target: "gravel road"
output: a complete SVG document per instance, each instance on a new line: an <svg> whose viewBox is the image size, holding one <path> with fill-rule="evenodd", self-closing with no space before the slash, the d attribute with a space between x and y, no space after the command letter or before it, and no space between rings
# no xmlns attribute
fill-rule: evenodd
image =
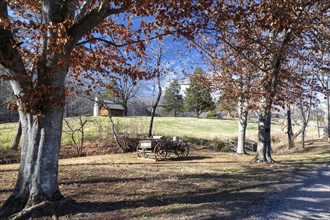
<svg viewBox="0 0 330 220"><path fill-rule="evenodd" d="M330 220L330 164L327 164L316 170L310 171L299 172L295 180L288 184L279 184L277 187L276 193L269 193L263 203L256 206L251 210L247 210L244 216L242 216L238 219L286 219L284 220L301 219Z"/></svg>

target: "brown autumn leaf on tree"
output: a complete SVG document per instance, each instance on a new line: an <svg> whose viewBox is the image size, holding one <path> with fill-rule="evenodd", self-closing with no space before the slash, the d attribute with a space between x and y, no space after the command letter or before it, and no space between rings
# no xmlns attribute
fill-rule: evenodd
<svg viewBox="0 0 330 220"><path fill-rule="evenodd" d="M329 5L328 1L305 0L297 1L289 0L257 1L186 1L180 0L163 1L103 0L99 1L85 0L48 0L42 1L0 0L0 70L1 78L9 80L17 99L23 135L21 161L17 183L12 194L0 209L0 217L4 218L16 213L18 217L26 217L39 208L65 203L65 199L59 191L58 182L58 159L61 136L65 95L67 81L70 92L74 92L75 85L89 93L95 84L102 86L104 78L111 78L113 73L129 76L134 79L151 77L142 68L145 58L144 49L147 41L172 33L192 40L214 59L223 55L232 54L234 61L246 67L245 74L256 74L256 81L260 86L255 98L260 104L260 122L259 149L256 159L272 162L270 151L270 111L284 72L284 68L290 59L301 59L301 51L316 51L320 49L317 43L325 39L329 39L326 16ZM232 73L227 70L227 76L232 78ZM26 208L30 212L20 212Z"/></svg>
<svg viewBox="0 0 330 220"><path fill-rule="evenodd" d="M139 1L127 0L123 1L113 0L92 1L88 0L62 0L28 1L16 0L12 1L0 0L0 70L1 78L10 81L17 100L20 118L22 125L22 150L20 167L16 186L12 194L0 209L0 218L4 218L13 214L24 219L40 208L51 207L65 203L66 199L62 196L58 186L58 163L63 117L64 103L66 91L73 93L76 86L80 87L80 91L91 92L95 84L102 87L104 78L110 79L114 73L127 76L133 79L146 78L151 77L143 70L142 64L145 58L144 50L147 41L172 33L182 36L192 36L198 28L195 15L201 12L201 8L210 6L213 1L203 1L197 4L190 1Z"/></svg>
<svg viewBox="0 0 330 220"><path fill-rule="evenodd" d="M259 123L258 146L256 157L256 161L274 162L271 156L271 140L270 136L271 126L271 110L274 102L280 102L287 98L284 94L282 88L286 86L292 87L296 84L283 84L288 77L294 76L289 67L289 62L308 61L319 53L325 49L320 46L322 42L328 42L329 37L328 16L329 5L328 1L304 0L298 1L288 0L263 1L259 2L250 0L248 1L226 1L215 7L204 8L204 13L199 15L204 24L201 28L198 35L193 39L193 44L209 57L211 65L215 67L215 81L226 94L230 92L232 97L240 98L239 105L244 104L245 100L244 94L248 94L259 106ZM245 93L243 88L248 84L244 83L242 88L238 85L240 80L245 80L250 77L250 88L255 88L253 92ZM247 123L245 114L242 118L242 124ZM311 65L316 65L315 60Z"/></svg>

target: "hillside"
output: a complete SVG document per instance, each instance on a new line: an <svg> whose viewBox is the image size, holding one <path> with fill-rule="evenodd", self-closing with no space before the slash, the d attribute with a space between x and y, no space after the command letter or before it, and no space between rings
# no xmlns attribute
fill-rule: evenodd
<svg viewBox="0 0 330 220"><path fill-rule="evenodd" d="M182 117L156 117L154 124L154 135L160 135L169 137L176 136L183 138L193 139L212 140L216 139L224 141L228 139L235 139L237 136L237 120L231 120L207 119L202 119ZM98 145L107 144L112 138L109 120L107 117L83 117L83 120L87 120L85 128L85 136L86 142L97 142ZM132 137L139 137L143 138L147 133L150 117L115 117L114 119L118 133ZM4 150L10 147L16 129L17 123L8 123L6 124L0 124L0 149ZM286 144L286 131L283 124L280 122L275 122L272 126L272 138L273 144L280 145ZM249 123L247 129L247 139L257 141L257 123ZM318 139L317 130L312 121L307 129L307 140ZM66 124L64 122L62 145L67 145L72 143ZM66 120L74 127L79 127L78 118L67 118ZM298 130L299 126L295 126L293 130Z"/></svg>

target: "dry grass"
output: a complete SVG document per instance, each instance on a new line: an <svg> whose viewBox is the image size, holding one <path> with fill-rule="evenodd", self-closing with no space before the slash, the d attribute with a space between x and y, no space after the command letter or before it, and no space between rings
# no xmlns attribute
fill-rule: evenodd
<svg viewBox="0 0 330 220"><path fill-rule="evenodd" d="M329 143L314 142L303 151L288 155L275 155L274 159L282 163L270 165L250 163L254 155L244 156L206 151L193 151L187 160L178 160L174 157L166 161L156 162L152 160L139 159L135 154L115 154L90 157L66 159L60 160L59 182L62 193L75 199L76 203L60 211L63 219L213 219L224 218L231 219L235 218L236 213L252 205L262 202L264 197L264 191L276 183L289 181L294 172L314 168L330 160ZM18 164L0 165L0 203L8 197L16 179Z"/></svg>

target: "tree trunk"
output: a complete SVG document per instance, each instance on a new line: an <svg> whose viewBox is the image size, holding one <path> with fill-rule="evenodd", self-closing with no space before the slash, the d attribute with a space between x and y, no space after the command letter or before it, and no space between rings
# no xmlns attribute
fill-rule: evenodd
<svg viewBox="0 0 330 220"><path fill-rule="evenodd" d="M267 162L271 163L275 162L274 161L271 156L271 111L270 111L266 113L265 124L265 153Z"/></svg>
<svg viewBox="0 0 330 220"><path fill-rule="evenodd" d="M121 135L117 134L116 130L116 126L112 118L110 107L109 109L107 106L109 114L108 115L111 126L111 130L115 141L118 147L120 147L123 151L124 153L129 151L130 150L126 145L125 137L120 138L120 136ZM121 143L122 142L124 143Z"/></svg>
<svg viewBox="0 0 330 220"><path fill-rule="evenodd" d="M14 140L12 144L11 149L17 150L19 146L20 139L22 134L22 125L20 121L19 121L17 130L15 135Z"/></svg>
<svg viewBox="0 0 330 220"><path fill-rule="evenodd" d="M318 115L316 117L317 128L318 138L320 138L321 137L320 132L320 121Z"/></svg>
<svg viewBox="0 0 330 220"><path fill-rule="evenodd" d="M326 95L328 96L325 96L324 115L324 123L323 127L324 127L323 137L328 140L330 140L330 95Z"/></svg>
<svg viewBox="0 0 330 220"><path fill-rule="evenodd" d="M287 105L287 127L288 143L288 148L290 149L294 147L293 128L292 130L291 110L290 105Z"/></svg>
<svg viewBox="0 0 330 220"><path fill-rule="evenodd" d="M65 97L65 78L67 71L67 66L58 66L47 71L43 69L37 69L44 74L34 89L37 91L41 88L49 88L48 92L38 93L34 94L29 93L25 94L19 81L10 81L16 96L18 94L23 98L19 100L19 115L22 126L22 146L21 151L20 166L16 185L12 193L0 209L0 219L6 218L10 215L34 206L38 207L41 203L45 202L53 204L59 204L56 202L62 202L63 197L59 191L58 182L58 164L61 140L62 129ZM25 99L43 100L38 104L26 107ZM63 57L59 56L53 59L57 62L56 58L62 59ZM68 61L68 56L64 58ZM52 80L48 79L52 76ZM36 213L40 210L35 210Z"/></svg>
<svg viewBox="0 0 330 220"><path fill-rule="evenodd" d="M123 103L124 111L124 116L127 116L128 114L128 109L127 102L125 102Z"/></svg>
<svg viewBox="0 0 330 220"><path fill-rule="evenodd" d="M301 131L302 129L301 135L302 133L302 142L301 145L302 143L302 148L305 148L305 141L306 127L307 126L306 122L303 122L302 124L302 128Z"/></svg>
<svg viewBox="0 0 330 220"><path fill-rule="evenodd" d="M313 94L312 89L310 93L310 98L309 102L308 109L304 108L303 104L302 103L300 107L302 119L303 121L301 129L302 137L302 147L305 148L305 142L306 128L309 122L310 117L311 113L312 105L312 100Z"/></svg>
<svg viewBox="0 0 330 220"><path fill-rule="evenodd" d="M243 104L242 98L240 98L238 104L238 138L236 154L246 154L245 146L246 134L247 120L248 112L246 108L244 106L244 102Z"/></svg>
<svg viewBox="0 0 330 220"><path fill-rule="evenodd" d="M151 117L150 122L148 136L149 137L151 138L153 136L152 132L153 128L153 123L157 107L161 97L162 93L161 83L160 78L160 74L158 74L157 77L158 93L156 100L152 107Z"/></svg>
<svg viewBox="0 0 330 220"><path fill-rule="evenodd" d="M281 70L282 63L287 55L287 46L292 38L292 30L290 29L285 32L281 41L281 45L277 48L275 53L271 56L273 60L272 67L272 71L265 72L261 71L261 82L262 82L260 103L259 110L259 121L258 142L257 151L255 161L266 161L272 164L274 161L271 156L271 111L274 97L276 96L279 81L279 77ZM275 32L274 30L269 33L269 38L271 42L275 42Z"/></svg>
<svg viewBox="0 0 330 220"><path fill-rule="evenodd" d="M8 199L2 206L0 210L0 217L5 217L20 211L24 208L30 207L45 201L55 202L61 200L62 196L58 187L58 163L62 129L64 106L49 105L47 109L43 111L43 115L40 118L37 114L29 113L19 112L20 118L22 125L22 143L21 160L17 183L11 195Z"/></svg>
<svg viewBox="0 0 330 220"><path fill-rule="evenodd" d="M273 163L274 161L271 156L271 110L270 112L271 106L271 102L267 101L265 97L261 97L259 110L259 114L258 135L258 142L256 155L254 160L258 162L266 162Z"/></svg>
<svg viewBox="0 0 330 220"><path fill-rule="evenodd" d="M266 160L265 151L265 120L266 114L264 110L265 101L263 98L265 97L262 97L260 103L259 111L258 116L258 137L257 150L255 158L256 161L260 161L262 162Z"/></svg>

